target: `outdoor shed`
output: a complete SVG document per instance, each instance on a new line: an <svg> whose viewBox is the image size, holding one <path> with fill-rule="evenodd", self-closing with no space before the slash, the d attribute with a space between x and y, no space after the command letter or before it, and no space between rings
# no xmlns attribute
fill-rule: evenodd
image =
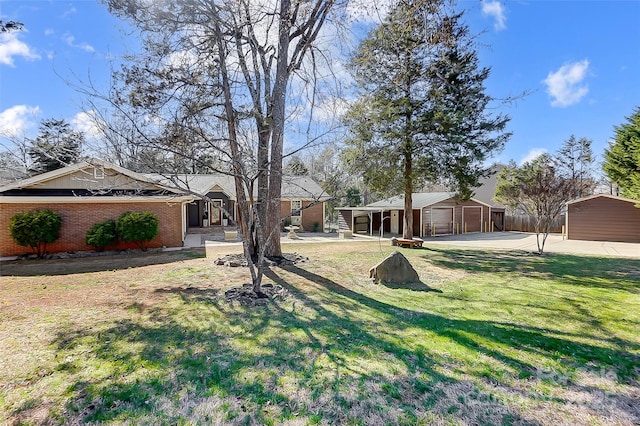
<svg viewBox="0 0 640 426"><path fill-rule="evenodd" d="M640 204L640 200L634 200L606 194L600 194L575 200L567 204L566 226L568 239L577 240L606 241L636 243L640 243L640 208L635 206Z"/></svg>

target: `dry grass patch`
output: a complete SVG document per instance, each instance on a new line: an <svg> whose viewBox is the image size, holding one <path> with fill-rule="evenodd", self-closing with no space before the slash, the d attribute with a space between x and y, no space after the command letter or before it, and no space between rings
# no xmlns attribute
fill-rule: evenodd
<svg viewBox="0 0 640 426"><path fill-rule="evenodd" d="M223 303L224 290L250 280L246 269L215 267L199 253L148 254L140 258L33 262L10 266L16 275L0 277L0 423L15 424L355 424L632 424L640 422L638 371L640 347L640 286L634 276L639 261L552 255L545 256L432 247L424 250L402 249L421 276L423 282L404 289L372 284L367 278L368 269L393 250L375 243L285 245L285 251L296 251L310 258L306 264L271 269L264 280L287 288L288 300L255 307ZM53 276L37 276L24 266L53 270ZM221 256L239 248L227 246L219 248Z"/></svg>

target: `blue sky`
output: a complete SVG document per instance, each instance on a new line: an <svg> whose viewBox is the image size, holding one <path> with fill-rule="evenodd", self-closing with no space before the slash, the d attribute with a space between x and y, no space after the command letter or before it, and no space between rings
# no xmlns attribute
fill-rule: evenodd
<svg viewBox="0 0 640 426"><path fill-rule="evenodd" d="M526 91L529 95L511 104L504 105L499 109L513 117L508 128L514 134L506 147L495 159L504 162L513 159L519 162L539 152L554 152L571 134L592 139L594 152L601 157L607 142L613 135L613 126L622 124L640 102L640 0L570 1L489 1L465 0L458 5L467 10L466 19L474 32L484 31L479 39L481 64L493 68L487 84L488 93L498 98L514 96ZM108 14L105 6L94 0L74 1L0 0L0 19L22 21L26 31L0 35L0 133L12 132L34 137L39 120L47 118L64 118L82 129L87 125L81 113L82 97L64 81L90 78L100 88L106 88L109 80L109 58L135 48L137 41L122 31L122 24Z"/></svg>

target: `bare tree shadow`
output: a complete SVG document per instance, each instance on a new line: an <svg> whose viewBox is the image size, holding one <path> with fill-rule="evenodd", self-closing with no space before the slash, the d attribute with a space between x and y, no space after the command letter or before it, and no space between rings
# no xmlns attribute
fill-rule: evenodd
<svg viewBox="0 0 640 426"><path fill-rule="evenodd" d="M544 330L516 324L460 319L402 308L358 292L332 280L295 265L266 271L266 277L288 289L293 299L285 305L274 302L256 309L229 305L218 299L216 290L203 287L165 287L153 293L166 296L167 301L101 328L91 324L61 324L51 347L56 353L53 371L35 375L30 379L35 386L39 380L53 380L56 373L72 383L66 390L67 405L50 421L71 424L122 422L122 418L136 424L162 419L173 424L251 424L284 423L291 420L345 424L356 423L379 424L356 416L370 412L392 424L417 424L425 415L437 415L439 420L472 424L541 424L477 383L498 384L516 394L522 390L489 373L469 371L467 380L446 371L451 360L424 342L403 342L402 329L415 328L447 338L475 356L501 361L520 378L535 377L538 366L502 348L508 347L558 360L568 366L592 360L608 366L621 359L631 366L639 359L609 345L600 347L550 335ZM320 288L309 295L285 274L295 274ZM548 402L547 396L529 393L523 396L532 404ZM397 366L392 375L379 372L375 366L385 362ZM620 380L629 380L630 374L621 367ZM30 410L34 403L26 403L17 409ZM199 411L211 413L211 417L197 417ZM393 418L394 414L403 412L409 417ZM437 292L427 297L440 297ZM277 410L275 417L267 413Z"/></svg>
<svg viewBox="0 0 640 426"><path fill-rule="evenodd" d="M542 256L521 251L486 251L466 249L438 248L429 248L429 254L421 256L427 261L437 266L455 270L463 270L473 273L492 272L490 273L502 272L525 275L532 278L546 279L551 276L560 278L568 284L593 288L616 289L640 295L640 260L548 253Z"/></svg>
<svg viewBox="0 0 640 426"><path fill-rule="evenodd" d="M220 292L218 289L193 287L167 287L158 289L153 292L161 294L170 294L177 295L182 298L186 302L202 302L213 303L217 302L220 296Z"/></svg>
<svg viewBox="0 0 640 426"><path fill-rule="evenodd" d="M499 343L508 347L515 346L527 351L556 358L559 356L571 368L595 361L617 372L621 379L635 377L637 368L640 363L640 356L634 353L640 347L636 343L613 337L606 341L617 348L597 346L550 335L547 330L518 324L488 321L451 319L430 313L416 312L388 304L347 288L331 280L304 269L293 265L282 268L324 287L331 291L349 298L371 308L390 314L396 319L397 327L404 328L410 323L449 337L464 346L472 348L501 361L515 368L523 375L531 374L538 367L480 343L483 340ZM478 336L478 340L469 336Z"/></svg>

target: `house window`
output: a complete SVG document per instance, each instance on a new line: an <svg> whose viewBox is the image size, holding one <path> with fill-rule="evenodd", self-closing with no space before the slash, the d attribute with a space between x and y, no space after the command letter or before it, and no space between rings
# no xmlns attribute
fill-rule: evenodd
<svg viewBox="0 0 640 426"><path fill-rule="evenodd" d="M298 226L302 225L301 224L301 215L302 201L300 200L291 200L291 225Z"/></svg>
<svg viewBox="0 0 640 426"><path fill-rule="evenodd" d="M302 201L300 200L292 200L291 203L291 216L299 218L301 215Z"/></svg>

